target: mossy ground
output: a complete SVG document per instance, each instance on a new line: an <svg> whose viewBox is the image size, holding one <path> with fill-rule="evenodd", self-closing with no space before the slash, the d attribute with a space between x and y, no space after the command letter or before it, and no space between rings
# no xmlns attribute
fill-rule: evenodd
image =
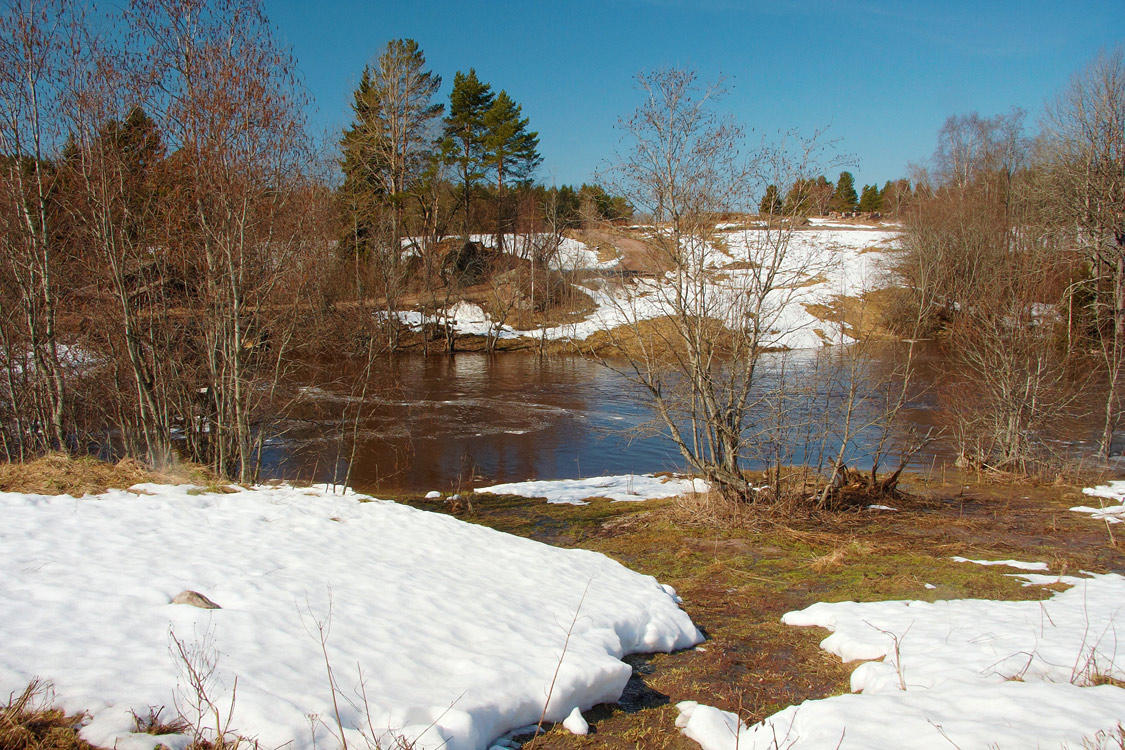
<svg viewBox="0 0 1125 750"><path fill-rule="evenodd" d="M1002 483L959 475L933 481L915 477L903 482L908 497L891 502L898 512L867 510L786 518L766 513L735 529L694 524L676 499L635 504L597 501L585 506L549 505L541 500L477 495L457 513L463 519L561 546L594 549L678 589L685 609L708 637L701 647L678 653L629 658L635 673L620 706L600 706L587 713L592 734L579 738L556 726L529 744L528 748L694 748L674 727L677 701L696 700L737 712L752 722L794 703L847 692L851 665L818 648L827 631L782 626L781 614L819 601L965 598L1032 599L1049 597L1052 587L1023 587L1009 569L952 562L951 556L1048 562L1053 573L1125 570L1125 556L1111 544L1104 527L1067 509L1083 501L1079 487L1052 484ZM449 506L439 501L407 500L416 506L449 512Z"/></svg>

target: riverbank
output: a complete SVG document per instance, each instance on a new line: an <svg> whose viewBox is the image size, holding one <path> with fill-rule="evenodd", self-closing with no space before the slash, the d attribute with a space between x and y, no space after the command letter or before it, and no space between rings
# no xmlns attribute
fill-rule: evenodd
<svg viewBox="0 0 1125 750"><path fill-rule="evenodd" d="M1125 555L1114 545L1107 524L1070 509L1092 503L1078 485L1000 482L948 471L941 477L908 476L902 484L907 496L890 503L895 509L871 508L845 513L780 517L773 514L747 514L739 524L720 527L700 523L690 501L674 497L627 503L592 499L587 505L551 504L542 499L488 494L430 498L410 495L397 498L398 502L560 548L592 550L676 589L684 611L707 638L699 647L665 654L626 656L631 672L620 701L583 711L592 734L575 736L559 724L524 748L633 747L696 748L677 728L678 702L694 701L735 713L750 724L800 702L848 693L851 665L818 646L827 631L782 624L782 615L820 602L849 601L998 599L1016 601L1043 600L1074 584L1078 571L1102 574L1125 571ZM1020 569L970 564L953 559L1039 561L1050 572L1030 586L1010 575ZM333 524L326 525L325 538L330 543ZM123 472L121 484L134 478Z"/></svg>

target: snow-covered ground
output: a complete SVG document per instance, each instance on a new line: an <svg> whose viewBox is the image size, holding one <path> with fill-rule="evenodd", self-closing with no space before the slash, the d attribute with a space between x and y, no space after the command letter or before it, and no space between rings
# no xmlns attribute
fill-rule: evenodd
<svg viewBox="0 0 1125 750"><path fill-rule="evenodd" d="M885 283L884 257L898 237L898 230L825 226L789 232L780 242L778 233L756 228L742 229L732 224L696 254L696 267L703 268L705 307L713 317L742 318L747 312L740 302L774 252L780 250L783 257L773 290L760 316L771 328L764 344L771 347L796 349L813 348L846 338L835 326L819 319L809 308L829 304L835 296L856 296ZM538 338L583 341L595 333L673 314L677 278L671 273L662 277L637 279L629 282L592 281L582 288L594 300L596 309L582 321L539 330L518 330L505 325L497 327L500 338ZM616 268L620 260L599 261L596 252L577 240L567 238L560 249L561 268L605 270ZM475 311L452 309L445 313L459 333L484 335L492 325L487 314L474 304ZM483 234L473 238L491 246L495 238ZM421 324L407 315L400 318L412 326Z"/></svg>
<svg viewBox="0 0 1125 750"><path fill-rule="evenodd" d="M589 270L606 270L618 267L620 258L602 260L596 251L581 241L567 237L561 237L557 250L552 248L550 264L552 269L562 271ZM534 248L548 246L554 242L554 237L546 234L532 235L521 235L505 234L504 239L504 251L522 258L530 258ZM496 248L496 236L491 234L470 235L470 240L489 248Z"/></svg>
<svg viewBox="0 0 1125 750"><path fill-rule="evenodd" d="M852 672L850 694L793 705L753 726L741 725L733 714L692 702L680 703L679 727L707 750L751 750L759 748L1038 748L1081 747L1085 741L1112 734L1125 718L1125 689L1101 682L1125 679L1125 658L1118 643L1125 634L1125 576L1106 574L1061 580L1074 586L1045 601L999 601L977 600L819 603L784 616L783 623L796 626L820 626L833 632L820 645L845 661L866 660Z"/></svg>
<svg viewBox="0 0 1125 750"><path fill-rule="evenodd" d="M92 713L82 736L101 746L130 750L153 747L153 736L134 736L132 711L146 716L149 707L186 708L192 697L172 637L216 667L207 688L222 715L234 706L230 727L270 747L335 747L336 720L318 625L322 625L342 723L352 746L369 746L360 732L389 746L389 733L402 734L418 748L475 749L488 747L499 735L538 720L558 666L546 718L578 725L572 710L618 699L631 673L624 654L687 648L702 639L670 589L595 552L560 549L443 516L327 488L261 487L224 494L203 493L189 486L138 485L135 489L81 498L0 493L0 695L18 691L36 677L51 681L64 708ZM171 602L183 590L199 591L222 608L209 610ZM182 748L185 738L160 738L169 747Z"/></svg>
<svg viewBox="0 0 1125 750"><path fill-rule="evenodd" d="M1083 489L1083 493L1089 496L1097 498L1102 501L1099 507L1085 506L1076 506L1069 509L1076 512L1086 513L1099 520L1114 524L1125 522L1125 480L1116 480L1104 485ZM1111 500L1113 504L1105 504L1103 500Z"/></svg>
<svg viewBox="0 0 1125 750"><path fill-rule="evenodd" d="M545 498L548 503L584 505L590 498L605 498L616 502L625 501L640 501L708 491L708 485L704 480L696 479L629 474L631 475L606 476L584 479L545 481L528 481L477 488L475 492L483 494L512 495L531 498Z"/></svg>

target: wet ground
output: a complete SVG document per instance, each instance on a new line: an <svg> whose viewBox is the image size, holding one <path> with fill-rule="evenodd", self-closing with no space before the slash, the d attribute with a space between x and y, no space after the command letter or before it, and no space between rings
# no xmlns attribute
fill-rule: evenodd
<svg viewBox="0 0 1125 750"><path fill-rule="evenodd" d="M528 744L528 748L694 748L674 727L677 701L695 700L738 712L746 721L756 721L788 705L846 692L853 667L817 647L827 631L782 626L781 614L820 601L983 597L1006 599L1044 598L1052 592L1041 587L1024 588L1000 569L951 562L953 554L979 559L1015 559L1049 562L1052 572L1125 572L1125 555L1111 544L1105 526L1067 509L1083 499L1078 486L999 481L949 472L942 478L913 476L904 483L908 495L889 502L900 510L800 515L753 514L739 527L702 525L675 499L640 504L595 502L587 506L561 506L520 498L479 496L460 508L459 517L558 545L595 549L677 588L689 613L708 638L699 648L677 653L630 657L633 676L619 705L597 707L586 714L593 733L576 738L558 726ZM415 500L414 505L448 511L447 503Z"/></svg>

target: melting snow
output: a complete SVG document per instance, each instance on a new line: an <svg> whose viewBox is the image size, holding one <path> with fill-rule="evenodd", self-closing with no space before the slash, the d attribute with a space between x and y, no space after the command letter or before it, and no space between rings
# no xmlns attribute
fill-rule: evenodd
<svg viewBox="0 0 1125 750"><path fill-rule="evenodd" d="M1120 523L1125 521L1125 502L1125 480L1116 480L1104 485L1083 489L1083 493L1089 496L1119 501L1117 505L1104 505L1100 507L1082 506L1076 506L1069 509L1072 511L1086 513L1099 520L1104 520L1109 523Z"/></svg>
<svg viewBox="0 0 1125 750"><path fill-rule="evenodd" d="M1111 685L1088 686L1100 677L1125 678L1117 643L1125 628L1125 576L1106 574L1075 580L1076 586L1045 601L954 600L933 602L909 601L818 603L782 617L785 624L823 627L833 632L820 645L846 661L868 659L851 674L852 694L805 702L785 709L754 726L743 726L734 714L692 702L680 703L679 727L707 750L770 748L894 748L996 747L1005 748L1079 746L1098 732L1112 733L1125 715L1125 689Z"/></svg>
<svg viewBox="0 0 1125 750"><path fill-rule="evenodd" d="M951 559L956 562L969 563L984 566L1003 566L1028 571L1041 571L1048 570L1048 563L1040 562L1023 562L1015 560L980 560L970 559L954 555Z"/></svg>
<svg viewBox="0 0 1125 750"><path fill-rule="evenodd" d="M632 670L619 659L632 652L665 651L693 646L702 638L668 588L595 552L561 549L394 503L319 488L259 487L227 494L200 493L190 486L137 485L134 493L117 491L81 498L0 493L0 695L20 690L35 677L51 681L64 708L93 714L82 736L103 747L152 748L150 736L132 736L132 714L185 700L170 634L218 659L212 690L221 711L228 710L238 677L232 727L270 747L308 748L335 742L327 735L335 720L316 624L324 623L348 742L363 746L368 712L376 732L403 734L419 748L475 749L539 718L572 620L580 608L546 715L550 722L620 696ZM209 611L170 602L183 589L199 591L222 608ZM360 670L369 708L362 707ZM322 720L310 729L309 713Z"/></svg>
<svg viewBox="0 0 1125 750"><path fill-rule="evenodd" d="M708 491L708 485L703 479L695 479L631 474L580 479L545 481L530 481L495 485L475 489L480 494L513 495L531 498L546 498L549 503L583 505L591 498L606 498L615 502L628 501L642 501L694 493L702 493Z"/></svg>

